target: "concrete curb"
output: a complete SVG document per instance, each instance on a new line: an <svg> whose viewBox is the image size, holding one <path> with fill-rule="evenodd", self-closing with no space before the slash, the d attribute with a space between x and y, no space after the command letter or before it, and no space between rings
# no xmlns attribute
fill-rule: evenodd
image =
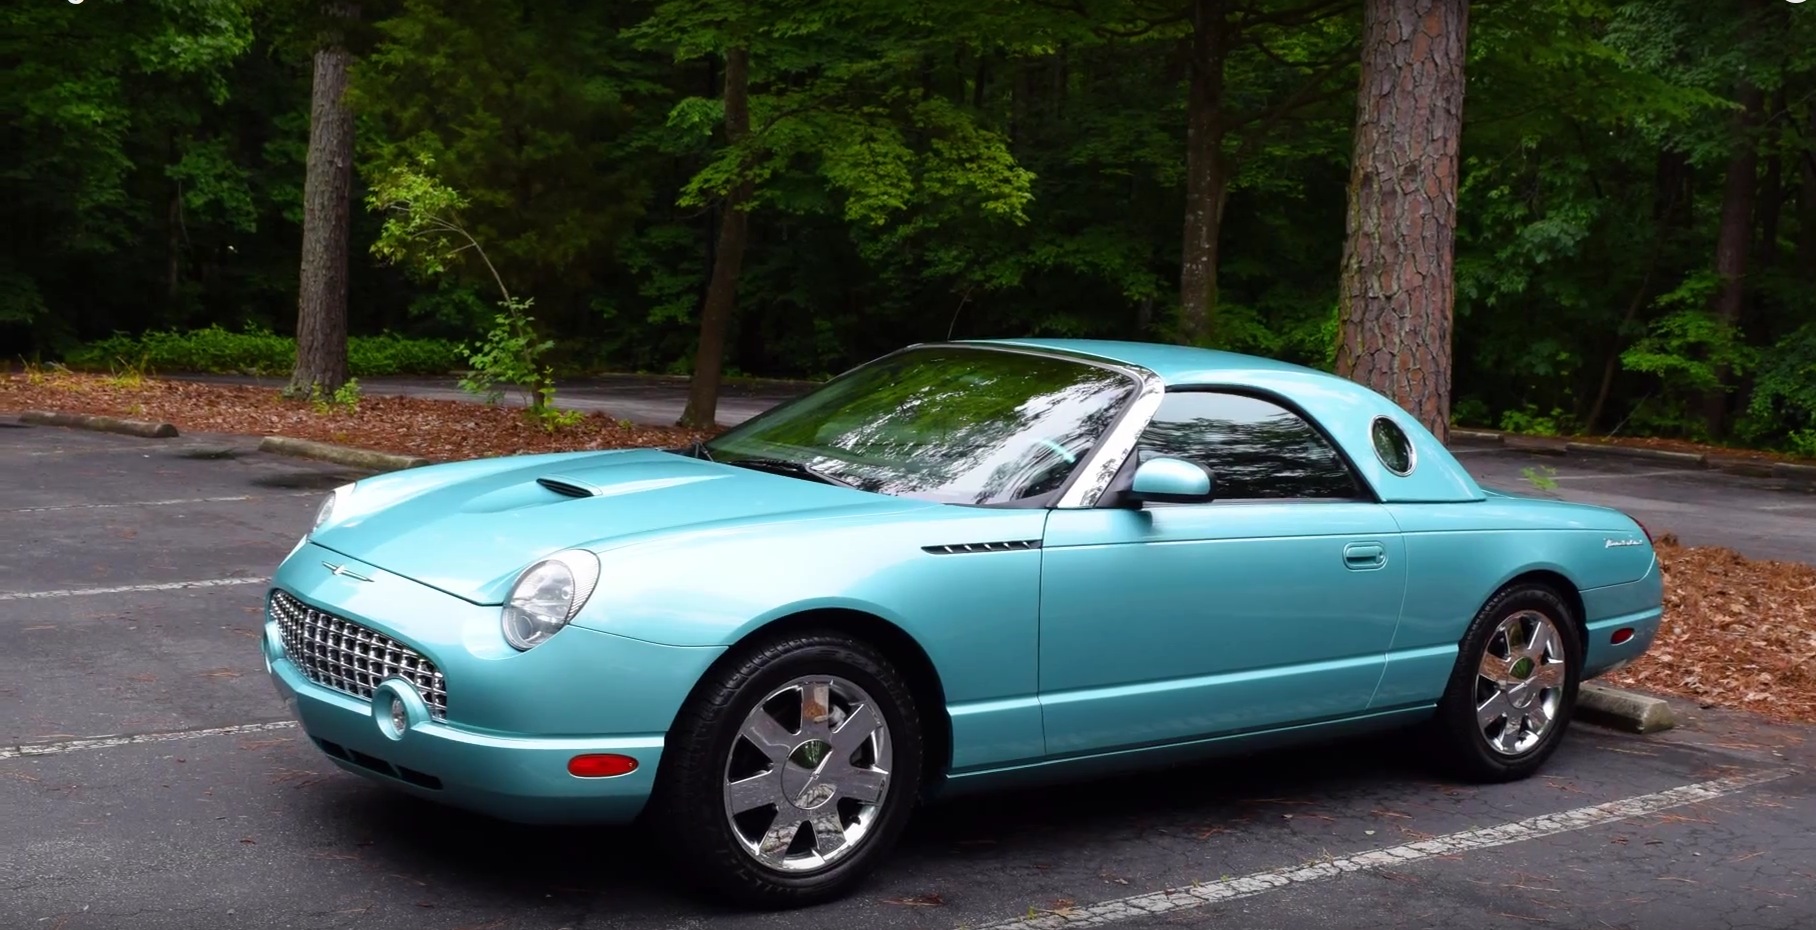
<svg viewBox="0 0 1816 930"><path fill-rule="evenodd" d="M1564 447L1567 452L1572 453L1643 459L1691 466L1702 468L1707 466L1707 457L1702 454L1643 447L1629 447L1610 444L1579 442L1567 442Z"/></svg>
<svg viewBox="0 0 1816 930"><path fill-rule="evenodd" d="M177 428L169 423L124 419L97 415L73 414L45 411L25 411L19 415L19 421L30 424L76 428L116 433L147 438L172 438L179 435Z"/></svg>
<svg viewBox="0 0 1816 930"><path fill-rule="evenodd" d="M1497 445L1503 444L1504 439L1501 433L1492 431L1461 429L1451 429L1448 437L1453 441L1459 441Z"/></svg>
<svg viewBox="0 0 1816 930"><path fill-rule="evenodd" d="M1816 484L1816 466L1784 463L1774 463L1771 471L1772 477L1788 480Z"/></svg>
<svg viewBox="0 0 1816 930"><path fill-rule="evenodd" d="M283 436L267 436L259 444L258 451L315 459L348 466L376 471L395 471L432 464L428 458L400 455Z"/></svg>
<svg viewBox="0 0 1816 930"><path fill-rule="evenodd" d="M1576 714L1584 721L1639 734L1649 734L1672 728L1677 722L1668 702L1662 699L1591 683L1585 683L1580 686Z"/></svg>
<svg viewBox="0 0 1816 930"><path fill-rule="evenodd" d="M1749 477L1769 478L1816 485L1816 465L1773 462L1769 460L1604 443L1569 441L1547 437L1528 436L1487 430L1454 429L1449 433L1453 442L1496 445L1513 450L1546 455L1580 454L1633 459Z"/></svg>

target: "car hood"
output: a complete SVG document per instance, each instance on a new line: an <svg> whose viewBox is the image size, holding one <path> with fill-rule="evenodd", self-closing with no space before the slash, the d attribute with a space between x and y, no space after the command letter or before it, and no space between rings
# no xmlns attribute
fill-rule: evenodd
<svg viewBox="0 0 1816 930"><path fill-rule="evenodd" d="M724 526L916 509L932 505L787 476L765 473L656 450L636 450L516 457L447 464L393 473L360 482L338 507L329 524L311 536L315 544L476 603L501 604L517 574L537 560L562 549L584 548L599 552L672 531L707 531Z"/></svg>

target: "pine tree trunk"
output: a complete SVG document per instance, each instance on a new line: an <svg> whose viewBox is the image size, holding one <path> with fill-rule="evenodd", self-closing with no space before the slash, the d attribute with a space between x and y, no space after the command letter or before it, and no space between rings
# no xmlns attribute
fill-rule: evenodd
<svg viewBox="0 0 1816 930"><path fill-rule="evenodd" d="M727 332L736 301L736 295L748 234L748 211L743 208L753 192L749 182L739 182L729 191L724 204L708 290L702 304L699 341L687 404L678 425L701 429L714 429ZM747 48L733 48L726 53L723 94L727 145L737 146L749 133L749 53Z"/></svg>
<svg viewBox="0 0 1816 930"><path fill-rule="evenodd" d="M1715 260L1718 287L1714 307L1717 318L1731 326L1739 323L1744 306L1749 252L1752 244L1757 191L1758 147L1753 132L1764 102L1761 90L1750 84L1742 84L1738 101L1743 108L1736 116L1733 126L1732 150L1727 167ZM1715 390L1704 399L1704 416L1710 436L1720 436L1725 428L1730 397L1726 390ZM1716 378L1725 385L1730 374L1726 365L1718 365Z"/></svg>
<svg viewBox="0 0 1816 930"><path fill-rule="evenodd" d="M1224 15L1221 0L1194 0L1189 79L1186 196L1181 259L1180 302L1175 339L1184 344L1206 345L1213 335L1217 297L1218 251L1221 221L1227 190L1222 104L1226 52L1224 42Z"/></svg>
<svg viewBox="0 0 1816 930"><path fill-rule="evenodd" d="M315 386L326 392L339 388L347 379L348 250L354 125L351 109L345 98L351 57L342 27L356 19L360 10L355 2L328 3L325 10L333 25L323 37L314 57L310 134L306 165L301 263L299 280L296 364L286 394L307 395Z"/></svg>
<svg viewBox="0 0 1816 930"><path fill-rule="evenodd" d="M1441 440L1447 440L1451 399L1454 244L1468 8L1467 0L1366 0L1362 48L1362 65L1340 289L1341 330L1337 350L1337 373L1375 389L1411 412Z"/></svg>

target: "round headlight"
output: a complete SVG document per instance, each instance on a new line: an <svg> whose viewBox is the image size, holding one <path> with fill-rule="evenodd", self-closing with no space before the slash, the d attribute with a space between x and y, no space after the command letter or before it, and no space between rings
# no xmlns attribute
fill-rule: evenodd
<svg viewBox="0 0 1816 930"><path fill-rule="evenodd" d="M508 643L518 650L528 650L546 641L568 623L584 605L596 584L599 571L597 558L588 551L572 550L556 554L531 566L519 576L503 608L501 619L502 631Z"/></svg>
<svg viewBox="0 0 1816 930"><path fill-rule="evenodd" d="M319 507L310 530L311 534L319 530L333 518L338 506L344 497L352 491L354 484L348 484L335 488Z"/></svg>

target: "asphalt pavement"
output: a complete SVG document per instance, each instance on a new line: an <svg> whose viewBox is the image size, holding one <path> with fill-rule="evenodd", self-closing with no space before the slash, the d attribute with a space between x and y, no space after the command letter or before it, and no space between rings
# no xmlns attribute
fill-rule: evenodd
<svg viewBox="0 0 1816 930"><path fill-rule="evenodd" d="M522 828L408 799L338 770L297 736L265 675L258 649L262 580L300 535L324 490L354 476L330 466L260 454L249 438L198 436L155 441L53 428L0 426L0 856L0 929L487 928L879 928L1201 927L1236 928L1801 928L1816 926L1816 757L1810 730L1680 704L1681 728L1646 738L1578 725L1542 776L1507 786L1462 786L1434 775L1412 737L1379 738L1080 785L953 802L923 812L890 862L850 899L799 913L743 914L706 905L686 891L640 829ZM1551 459L1560 493L1623 501L1658 529L1811 558L1809 531L1790 526L1815 497L1752 479L1619 472L1625 464ZM1522 483L1522 457L1490 450L1463 457L1487 479Z"/></svg>

